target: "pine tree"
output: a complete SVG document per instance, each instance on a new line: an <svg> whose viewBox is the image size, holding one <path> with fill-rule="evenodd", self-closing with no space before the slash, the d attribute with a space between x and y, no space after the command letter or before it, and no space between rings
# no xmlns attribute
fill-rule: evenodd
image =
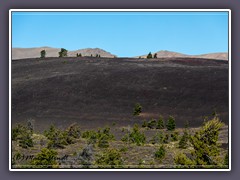
<svg viewBox="0 0 240 180"><path fill-rule="evenodd" d="M46 50L42 50L40 53L41 58L45 58L46 56Z"/></svg>
<svg viewBox="0 0 240 180"><path fill-rule="evenodd" d="M142 106L138 103L136 103L134 109L133 115L136 116L138 116L142 111Z"/></svg>
<svg viewBox="0 0 240 180"><path fill-rule="evenodd" d="M152 56L151 52L150 51L149 54L147 56L148 59L153 57Z"/></svg>
<svg viewBox="0 0 240 180"><path fill-rule="evenodd" d="M157 53L155 53L154 56L154 58L157 58Z"/></svg>
<svg viewBox="0 0 240 180"><path fill-rule="evenodd" d="M172 131L174 130L176 126L174 117L173 116L169 116L169 118L166 125L167 129L167 130Z"/></svg>
<svg viewBox="0 0 240 180"><path fill-rule="evenodd" d="M66 49L62 48L61 47L61 51L59 53L59 57L66 57L68 52Z"/></svg>
<svg viewBox="0 0 240 180"><path fill-rule="evenodd" d="M157 126L156 129L164 129L164 121L162 116L160 116L157 122Z"/></svg>

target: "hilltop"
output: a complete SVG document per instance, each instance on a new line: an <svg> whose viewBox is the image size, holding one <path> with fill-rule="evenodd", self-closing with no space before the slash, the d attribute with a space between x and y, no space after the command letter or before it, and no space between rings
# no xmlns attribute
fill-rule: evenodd
<svg viewBox="0 0 240 180"><path fill-rule="evenodd" d="M62 49L61 48L43 47L37 47L35 48L12 48L12 59L16 59L31 58L36 58L40 57L40 53L42 50L46 50L46 57L59 57L59 56L58 52ZM116 57L116 55L114 55L102 49L98 48L84 48L86 49L81 49L72 51L68 51L68 56L72 57L76 57L77 52L82 54L82 56L96 56L97 54L101 56L102 57Z"/></svg>
<svg viewBox="0 0 240 180"><path fill-rule="evenodd" d="M189 58L198 58L213 59L224 60L228 60L228 53L222 53L224 52L218 53L213 53L197 55L189 55L176 52L164 50L163 50L156 52L152 52L152 56L153 55L156 53L158 58L167 58L171 57L184 58L188 57ZM146 58L147 56L147 54L139 56L136 56L136 58L142 57L140 58Z"/></svg>

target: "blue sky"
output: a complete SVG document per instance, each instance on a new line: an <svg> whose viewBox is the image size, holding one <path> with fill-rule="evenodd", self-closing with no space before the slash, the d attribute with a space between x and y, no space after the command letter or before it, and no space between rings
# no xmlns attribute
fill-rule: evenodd
<svg viewBox="0 0 240 180"><path fill-rule="evenodd" d="M85 48L101 48L118 56L123 57L129 57L141 55L161 50L168 50L193 55L217 52L228 52L228 12L12 12L12 47L23 47L23 48L47 46L59 48L65 48L69 50L75 50Z"/></svg>

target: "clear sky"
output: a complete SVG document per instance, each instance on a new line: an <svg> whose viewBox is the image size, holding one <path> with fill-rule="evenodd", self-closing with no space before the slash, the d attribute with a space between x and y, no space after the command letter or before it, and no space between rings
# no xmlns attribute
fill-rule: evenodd
<svg viewBox="0 0 240 180"><path fill-rule="evenodd" d="M70 50L75 50L85 48L100 48L105 50L120 57L129 57L141 55L161 50L168 50L193 55L217 52L228 52L228 12L12 12L12 47L24 47L22 48L49 46L59 48L64 48Z"/></svg>

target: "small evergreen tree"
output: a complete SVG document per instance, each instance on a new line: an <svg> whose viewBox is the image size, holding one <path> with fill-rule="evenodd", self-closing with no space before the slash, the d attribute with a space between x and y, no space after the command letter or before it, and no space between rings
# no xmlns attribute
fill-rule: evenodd
<svg viewBox="0 0 240 180"><path fill-rule="evenodd" d="M157 58L157 53L155 53L154 56L154 58Z"/></svg>
<svg viewBox="0 0 240 180"><path fill-rule="evenodd" d="M122 168L123 162L121 155L119 151L115 149L112 149L108 150L98 157L96 161L96 165L97 165L101 168Z"/></svg>
<svg viewBox="0 0 240 180"><path fill-rule="evenodd" d="M57 156L57 152L53 150L45 148L43 148L40 153L36 155L36 157L32 160L31 165L33 165L33 168L52 168L57 167L58 164L56 160Z"/></svg>
<svg viewBox="0 0 240 180"><path fill-rule="evenodd" d="M109 147L109 144L107 135L102 135L104 136L101 136L98 142L98 147L102 148L106 148Z"/></svg>
<svg viewBox="0 0 240 180"><path fill-rule="evenodd" d="M173 116L169 116L169 118L166 125L167 129L167 130L171 131L175 130L176 124L175 125L175 120Z"/></svg>
<svg viewBox="0 0 240 180"><path fill-rule="evenodd" d="M152 56L151 52L150 51L149 54L147 56L148 59L153 57Z"/></svg>
<svg viewBox="0 0 240 180"><path fill-rule="evenodd" d="M134 109L133 115L136 116L140 115L140 114L142 111L142 106L138 103L136 103Z"/></svg>
<svg viewBox="0 0 240 180"><path fill-rule="evenodd" d="M171 134L171 140L173 141L177 141L179 137L179 133L175 131L175 132Z"/></svg>
<svg viewBox="0 0 240 180"><path fill-rule="evenodd" d="M155 152L155 158L159 159L160 160L161 160L165 157L166 151L164 146L162 144L159 149Z"/></svg>
<svg viewBox="0 0 240 180"><path fill-rule="evenodd" d="M157 132L159 133L156 133L150 141L150 143L155 144L162 144L163 142L164 137L162 132Z"/></svg>
<svg viewBox="0 0 240 180"><path fill-rule="evenodd" d="M218 154L219 156L220 146L218 142L219 129L223 126L223 123L219 121L218 117L214 117L213 119L207 122L205 122L204 126L198 131L195 134L195 135L190 138L190 141L194 149L193 153L192 154L197 165L216 165L217 163L214 159Z"/></svg>
<svg viewBox="0 0 240 180"><path fill-rule="evenodd" d="M44 50L43 49L40 53L40 57L43 58L47 57L46 56L46 51Z"/></svg>
<svg viewBox="0 0 240 180"><path fill-rule="evenodd" d="M186 149L188 144L187 144L189 139L189 135L187 131L185 129L184 132L180 139L179 144L179 148L184 149Z"/></svg>
<svg viewBox="0 0 240 180"><path fill-rule="evenodd" d="M157 126L156 129L164 129L164 121L162 116L160 116L157 122Z"/></svg>
<svg viewBox="0 0 240 180"><path fill-rule="evenodd" d="M129 143L130 141L130 143L134 143L138 145L139 146L145 143L146 139L145 134L140 132L139 128L137 124L134 124L134 126L131 132L129 132L123 136L122 141Z"/></svg>
<svg viewBox="0 0 240 180"><path fill-rule="evenodd" d="M147 127L147 123L145 119L142 125L143 128Z"/></svg>
<svg viewBox="0 0 240 180"><path fill-rule="evenodd" d="M156 127L157 123L158 122L154 119L153 119L149 121L147 125L148 128L152 129Z"/></svg>
<svg viewBox="0 0 240 180"><path fill-rule="evenodd" d="M191 153L191 158L187 157L185 154L181 154L180 156L175 158L175 162L176 164L185 165L191 165L191 167L196 166L197 168L202 167L208 167L206 168L215 167L221 167L223 162L219 162L218 157L220 150L220 145L218 142L218 137L220 128L223 126L223 123L219 121L218 117L214 117L213 119L207 122L205 122L203 127L199 130L192 136L190 138L190 142L193 148L192 152Z"/></svg>
<svg viewBox="0 0 240 180"><path fill-rule="evenodd" d="M61 47L61 51L59 53L59 57L66 57L68 52L66 49L62 48Z"/></svg>

